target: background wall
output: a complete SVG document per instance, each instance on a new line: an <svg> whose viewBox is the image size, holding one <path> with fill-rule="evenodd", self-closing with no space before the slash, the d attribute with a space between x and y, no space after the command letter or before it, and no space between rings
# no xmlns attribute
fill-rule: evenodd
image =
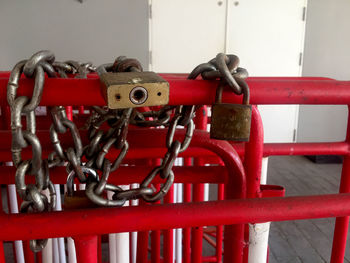
<svg viewBox="0 0 350 263"><path fill-rule="evenodd" d="M350 23L350 18L349 14L350 8L350 1L346 0L309 0L308 7L306 25L305 47L304 53L303 76L318 76L334 78L340 80L346 80L350 79L350 37L349 33ZM298 135L297 137L298 141L333 141L342 140L345 138L347 110L346 106L309 106L301 105L299 115Z"/></svg>
<svg viewBox="0 0 350 263"><path fill-rule="evenodd" d="M0 4L0 70L9 70L18 61L28 57L35 52L42 49L49 49L53 51L59 61L70 59L92 62L96 65L113 61L118 55L125 55L139 59L146 69L148 65L148 2L136 0L125 1L121 0L84 0L82 4L76 0L33 0L29 1L13 0L2 0Z"/></svg>

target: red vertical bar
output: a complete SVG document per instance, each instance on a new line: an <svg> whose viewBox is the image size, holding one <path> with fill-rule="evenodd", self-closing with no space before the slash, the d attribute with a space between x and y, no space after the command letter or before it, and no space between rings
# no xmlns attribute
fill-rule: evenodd
<svg viewBox="0 0 350 263"><path fill-rule="evenodd" d="M15 245L15 242L11 242L12 246L13 253L15 262L18 262L17 257ZM11 213L10 208L10 202L9 193L9 189L7 186L6 190L7 196L7 204L9 212L10 213Z"/></svg>
<svg viewBox="0 0 350 263"><path fill-rule="evenodd" d="M23 242L23 246L25 262L28 263L35 263L35 256L33 252L31 251L30 247L29 242L28 240L24 240Z"/></svg>
<svg viewBox="0 0 350 263"><path fill-rule="evenodd" d="M0 263L5 263L6 261L5 262L5 257L3 243L1 240L0 245Z"/></svg>
<svg viewBox="0 0 350 263"><path fill-rule="evenodd" d="M217 261L218 263L222 263L222 259L223 241L223 227L224 226L220 225L218 227L217 225L216 238L216 253ZM218 200L224 200L224 184L219 184L218 187Z"/></svg>
<svg viewBox="0 0 350 263"><path fill-rule="evenodd" d="M154 263L160 263L160 254L161 250L160 243L161 232L158 230L156 230L151 232L151 262ZM158 184L154 186L158 192L160 189L160 185ZM160 201L157 201L156 204L160 204Z"/></svg>
<svg viewBox="0 0 350 263"><path fill-rule="evenodd" d="M137 251L136 262L139 263L148 263L148 250L149 232L147 231L141 231L143 232L138 232L137 239ZM147 205L143 200L139 200L139 205Z"/></svg>
<svg viewBox="0 0 350 263"><path fill-rule="evenodd" d="M249 142L245 143L244 166L246 172L247 188L247 198L257 198L260 194L260 189L261 175L263 152L264 147L263 144L263 125L261 117L259 112L256 106L252 106L252 110L251 129ZM245 245L244 251L243 262L248 263L249 246ZM247 224L245 227L245 243L249 245L249 228Z"/></svg>
<svg viewBox="0 0 350 263"><path fill-rule="evenodd" d="M174 232L173 229L167 229L169 230L164 230L164 240L163 255L164 259L163 262L166 263L173 263L174 256L174 252L173 250L174 244L173 240L174 236ZM174 201L174 187L172 186L164 197L164 203L173 203Z"/></svg>
<svg viewBox="0 0 350 263"><path fill-rule="evenodd" d="M203 231L203 227L195 227L193 228L192 229L192 236L191 245L192 249L191 254L191 262L194 263L198 263L202 262L202 247ZM193 187L193 202L199 202L204 200L204 184L194 184Z"/></svg>
<svg viewBox="0 0 350 263"><path fill-rule="evenodd" d="M85 106L79 106L79 114L84 114L84 109L85 111L84 107Z"/></svg>
<svg viewBox="0 0 350 263"><path fill-rule="evenodd" d="M42 252L38 252L37 254L36 252L36 263L42 263Z"/></svg>
<svg viewBox="0 0 350 263"><path fill-rule="evenodd" d="M260 184L262 164L263 152L263 126L261 118L258 110L256 106L252 106L252 110L251 129L249 142L245 144L244 167L246 172L247 188L247 198L254 198L259 196L260 192Z"/></svg>
<svg viewBox="0 0 350 263"><path fill-rule="evenodd" d="M349 216L345 217L340 217L336 218L334 233L332 252L331 259L330 263L343 263L344 259L346 247L347 237L349 221ZM350 156L348 155L344 157L339 192L342 193L350 193ZM347 131L346 142L350 143L350 105L348 105L348 116Z"/></svg>
<svg viewBox="0 0 350 263"><path fill-rule="evenodd" d="M73 107L71 106L66 106L65 108L66 110L67 118L72 121L73 119Z"/></svg>
<svg viewBox="0 0 350 263"><path fill-rule="evenodd" d="M3 245L3 241L0 241L0 263L5 263L5 258ZM2 203L2 189L0 192L0 211L1 211L0 213L4 213Z"/></svg>
<svg viewBox="0 0 350 263"><path fill-rule="evenodd" d="M192 249L191 254L191 262L198 263L202 262L202 253L203 231L203 227L196 227L192 229L192 236L191 245ZM196 112L196 116L195 121L196 129L202 130L206 130L208 121L207 110L207 106L201 106ZM204 184L194 184L193 187L193 202L199 202L204 201ZM204 160L200 158L196 158L194 161L194 165L204 165Z"/></svg>
<svg viewBox="0 0 350 263"><path fill-rule="evenodd" d="M183 262L186 263L190 263L191 261L191 228L185 228L183 231ZM184 184L184 202L191 202L191 184L187 184ZM184 158L184 166L192 166L192 159L190 158Z"/></svg>
<svg viewBox="0 0 350 263"><path fill-rule="evenodd" d="M77 237L74 237L74 241L76 250L76 253L77 263L97 263L97 254L98 240L98 236L81 236Z"/></svg>
<svg viewBox="0 0 350 263"><path fill-rule="evenodd" d="M8 106L3 106L5 107L1 107L2 123L2 129L8 129L12 128L10 126L11 118L10 107Z"/></svg>
<svg viewBox="0 0 350 263"><path fill-rule="evenodd" d="M98 236L97 245L97 251L98 263L102 263L102 239L101 237L103 236Z"/></svg>

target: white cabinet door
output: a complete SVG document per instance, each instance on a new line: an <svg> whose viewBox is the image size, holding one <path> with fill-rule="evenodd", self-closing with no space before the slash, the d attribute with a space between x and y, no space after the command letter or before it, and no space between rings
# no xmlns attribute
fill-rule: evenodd
<svg viewBox="0 0 350 263"><path fill-rule="evenodd" d="M225 46L225 25L226 5L224 1L210 0L152 0L150 26L150 42L152 58L151 61L151 69L157 72L165 72L180 73L189 72L196 66L211 59L219 52L224 52Z"/></svg>
<svg viewBox="0 0 350 263"><path fill-rule="evenodd" d="M227 39L227 53L233 53L238 55L241 60L241 66L246 68L251 76L301 76L302 54L304 45L305 25L305 15L307 0L228 0ZM265 105L259 107L263 120L265 132L265 142L290 142L294 141L298 117L298 105L276 106Z"/></svg>
<svg viewBox="0 0 350 263"><path fill-rule="evenodd" d="M218 52L234 53L241 58L241 66L247 68L251 76L300 76L301 70L300 55L303 49L305 22L303 18L303 10L306 5L306 0L243 0L239 1L229 0L224 1L216 0L151 0L150 38L151 64L150 68L157 72L189 72L197 65L215 57ZM280 141L289 142L293 140L297 124L298 106L293 105L287 106L267 106L260 107L265 129L265 141Z"/></svg>

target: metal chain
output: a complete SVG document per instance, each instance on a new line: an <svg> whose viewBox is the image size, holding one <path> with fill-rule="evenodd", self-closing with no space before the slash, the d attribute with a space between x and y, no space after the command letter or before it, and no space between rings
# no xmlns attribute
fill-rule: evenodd
<svg viewBox="0 0 350 263"><path fill-rule="evenodd" d="M98 107L94 107L95 112L89 120L89 135L90 143L85 149L85 155L88 160L86 166L90 168L102 170L103 172L100 182L97 178L88 183L86 189L86 193L90 200L99 205L110 206L123 205L126 200L141 198L149 202L154 202L159 200L167 193L174 181L174 175L172 168L179 153L183 151L188 147L192 137L194 128L193 118L194 116L193 109L189 112L187 107L183 106L164 106L158 111L140 112L136 109L114 110L105 110ZM162 162L162 165L154 168L142 182L139 188L128 190L123 190L119 187L108 183L109 174L118 168L125 156L128 150L128 144L126 140L128 125L129 123L140 126L147 127L169 126L166 143L168 150ZM137 60L124 57L118 57L113 64L104 64L97 68L97 73L102 74L107 72L134 71L142 71L142 67ZM185 127L187 132L183 142L174 139L176 128L181 125ZM114 145L116 149L120 149L120 153L112 164L105 157L109 150ZM154 179L158 175L165 180L159 192L155 192L151 186ZM113 191L112 201L101 196L105 190ZM106 133L100 129L102 125L107 122L110 128ZM174 117L170 120L170 113L176 108ZM104 143L102 147L99 144Z"/></svg>
<svg viewBox="0 0 350 263"><path fill-rule="evenodd" d="M209 80L216 79L220 79L222 84L227 84L235 94L239 95L243 94L243 101L247 104L249 104L249 89L248 85L245 80L248 76L248 73L246 69L239 67L239 58L235 55L227 55L220 52L215 58L206 63L203 63L197 66L190 74L188 78L191 79L196 79L200 74L203 79Z"/></svg>
<svg viewBox="0 0 350 263"><path fill-rule="evenodd" d="M91 113L85 126L88 131L89 144L83 146L79 131L73 121L68 119L63 105L51 108L52 124L50 128L50 137L54 150L49 156L47 160L42 160L42 150L40 142L36 135L35 110L38 106L43 92L45 77L45 73L50 77L60 77L65 78L70 74L75 74L75 78L86 78L88 73L95 71L99 74L110 72L142 71L142 65L135 59L130 59L122 56L117 58L114 63L106 64L96 68L90 63L81 63L74 61L56 62L53 53L49 51L40 51L27 60L17 63L11 73L7 91L7 99L11 108L12 150L13 163L17 167L16 176L16 188L20 196L24 201L21 206L21 212L34 212L51 211L54 207L56 194L52 183L49 178L49 168L65 164L68 172L67 183L68 195L74 195L74 178L86 184L86 195L94 203L103 206L122 206L127 200L141 198L148 202L154 202L159 200L168 192L174 181L174 174L172 170L175 161L179 154L187 149L193 136L196 106L190 105L171 106L167 105L156 110L141 112L134 108L115 110L95 106L91 108ZM168 129L165 143L167 150L160 166L154 167L137 189L123 190L119 186L108 183L110 173L118 169L127 154L129 147L127 137L129 124L145 127L162 127ZM244 79L248 76L246 70L238 67L239 61L238 56L219 54L216 58L195 68L187 78L194 79L201 74L203 79L214 79L219 78L230 86L235 93L239 94L246 93L247 86ZM22 71L29 78L35 78L33 93L31 100L25 96L16 96ZM65 149L61 145L59 135L69 132L72 137L73 145ZM31 249L36 252L41 250L46 245L46 240L31 240ZM22 160L21 151L30 145L32 149L32 158L28 160ZM186 131L183 140L175 139L176 130L181 125ZM120 151L113 161L109 160L106 156L112 147ZM164 180L160 190L156 191L152 184L157 176ZM36 184L25 184L25 175L34 175ZM26 115L26 130L22 129L21 115ZM105 198L105 191L113 191L112 199ZM41 192L48 189L50 194L49 199Z"/></svg>
<svg viewBox="0 0 350 263"><path fill-rule="evenodd" d="M13 163L17 168L15 176L15 182L18 195L25 201L21 203L20 212L40 212L53 210L56 202L56 195L55 190L49 176L49 166L47 160L42 160L42 148L39 140L36 134L35 110L39 105L43 91L45 79L45 73L50 77L55 77L56 73L52 65L55 59L53 53L49 51L40 51L32 56L30 59L21 61L15 65L10 76L7 89L7 99L10 106L11 112L12 147L11 147ZM31 99L25 96L17 96L17 91L19 87L19 79L23 72L26 77L35 79L33 94ZM40 240L31 240L30 245L31 249L36 252L40 251L45 245L47 241L45 238ZM21 152L25 148L32 146L32 158L27 160L22 160ZM35 177L35 184L26 184L25 179L26 175ZM26 129L24 131L21 118L22 114L26 116ZM43 192L47 188L49 192L49 200Z"/></svg>

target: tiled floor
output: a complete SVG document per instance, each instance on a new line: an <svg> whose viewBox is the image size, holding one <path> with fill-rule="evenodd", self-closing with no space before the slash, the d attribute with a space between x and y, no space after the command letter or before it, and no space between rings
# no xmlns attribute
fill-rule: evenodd
<svg viewBox="0 0 350 263"><path fill-rule="evenodd" d="M270 263L289 263L300 262L307 263L330 262L330 256L331 252L334 223L334 219L318 219L316 220L304 220L284 222L276 222L272 223L271 228L269 245L270 247ZM305 158L300 156L289 156L287 157L272 157L269 159L268 178L268 184L274 184L283 185L286 189L286 196L325 194L337 193L339 184L341 169L341 164L316 164ZM350 262L350 246L348 243L345 262Z"/></svg>

